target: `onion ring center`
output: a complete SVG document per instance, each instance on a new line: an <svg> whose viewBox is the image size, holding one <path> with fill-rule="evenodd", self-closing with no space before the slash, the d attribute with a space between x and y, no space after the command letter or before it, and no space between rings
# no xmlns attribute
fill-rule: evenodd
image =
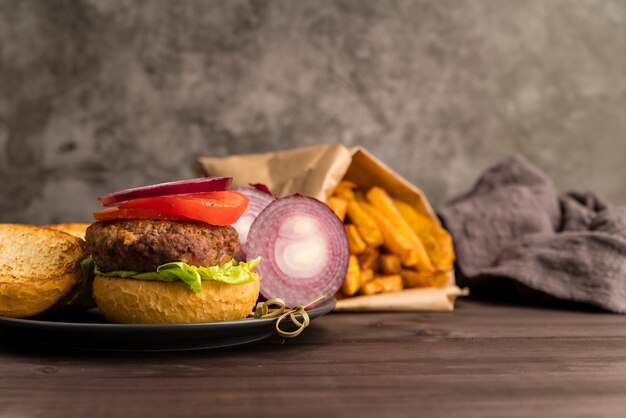
<svg viewBox="0 0 626 418"><path fill-rule="evenodd" d="M321 226L313 219L309 217L300 216L296 216L286 220L280 227L275 245L274 252L277 267L285 274L294 278L304 279L314 277L321 273L326 265L328 252L328 243L324 236L320 234L322 230Z"/></svg>

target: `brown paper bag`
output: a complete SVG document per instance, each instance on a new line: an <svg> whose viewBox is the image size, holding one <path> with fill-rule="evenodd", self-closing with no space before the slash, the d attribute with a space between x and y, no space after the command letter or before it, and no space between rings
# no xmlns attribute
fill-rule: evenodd
<svg viewBox="0 0 626 418"><path fill-rule="evenodd" d="M250 184L261 183L267 185L273 193L279 196L285 196L297 193L315 197L324 202L336 185L340 182L350 165L351 161L351 152L344 146L337 144L326 144L308 147L291 149L282 151L231 156L222 158L209 158L203 157L199 159L200 168L205 175L220 176L229 176L233 178L233 187L242 187Z"/></svg>
<svg viewBox="0 0 626 418"><path fill-rule="evenodd" d="M273 193L283 196L299 193L315 197L325 202L342 179L350 180L364 188L379 186L385 189L391 195L412 205L420 212L439 222L425 195L420 190L361 147L356 147L350 150L341 144L325 144L308 147L254 154L236 155L221 158L199 157L200 169L204 175L233 177L233 186L237 187L257 183L262 183L268 186ZM401 292L368 296L357 296L339 300L335 310L364 311L370 310L385 311L399 310L414 311L452 311L455 297L466 295L468 291L459 289L455 284L454 272L450 272L448 286L443 288L406 289Z"/></svg>

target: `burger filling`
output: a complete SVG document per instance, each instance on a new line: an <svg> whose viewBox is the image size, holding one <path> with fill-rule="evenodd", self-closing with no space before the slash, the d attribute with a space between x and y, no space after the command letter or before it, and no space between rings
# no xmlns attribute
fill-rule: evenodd
<svg viewBox="0 0 626 418"><path fill-rule="evenodd" d="M195 291L201 291L201 280L213 280L231 284L242 284L261 279L253 270L259 264L259 259L246 262L238 262L232 258L239 250L239 243L237 233L231 226L215 226L200 222L160 220L119 220L93 223L86 231L86 245L95 263L95 272L99 275L129 278L143 280L184 281Z"/></svg>

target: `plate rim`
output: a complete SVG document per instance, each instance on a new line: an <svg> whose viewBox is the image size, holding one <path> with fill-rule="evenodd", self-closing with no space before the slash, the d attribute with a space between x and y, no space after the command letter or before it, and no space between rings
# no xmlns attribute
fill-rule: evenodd
<svg viewBox="0 0 626 418"><path fill-rule="evenodd" d="M142 331L160 331L188 329L225 328L233 329L268 325L276 321L278 317L254 318L249 317L239 320L190 323L134 324L102 323L55 321L51 321L28 318L13 318L0 316L0 330L9 328L14 329L53 329L61 327L68 329L84 329L108 331L117 331L132 330L133 332ZM336 301L334 297L329 299L317 307L306 311L313 319L331 312L336 307ZM299 318L299 313L295 315Z"/></svg>

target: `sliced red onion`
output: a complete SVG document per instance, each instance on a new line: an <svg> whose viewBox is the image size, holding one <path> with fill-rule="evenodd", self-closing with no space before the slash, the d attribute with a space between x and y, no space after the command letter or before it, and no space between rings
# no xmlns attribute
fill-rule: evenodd
<svg viewBox="0 0 626 418"><path fill-rule="evenodd" d="M248 206L239 220L232 225L237 231L239 235L239 239L241 246L241 252L245 255L245 246L249 230L252 224L262 210L277 198L272 195L254 188L242 187L233 189L235 191L247 196L249 200Z"/></svg>
<svg viewBox="0 0 626 418"><path fill-rule="evenodd" d="M134 199L172 195L185 195L227 190L230 186L232 179L231 177L206 177L165 183L123 190L98 197L98 199L103 206L114 206Z"/></svg>
<svg viewBox="0 0 626 418"><path fill-rule="evenodd" d="M274 197L276 197L270 190L268 186L264 184L260 183L253 183L255 184L250 183L249 185L255 189L262 192L266 193Z"/></svg>
<svg viewBox="0 0 626 418"><path fill-rule="evenodd" d="M261 255L262 260L257 270L261 275L261 293L265 298L281 297L289 307L304 304L320 295L326 300L332 298L341 286L346 273L349 259L349 247L343 224L327 205L313 198L299 195L276 199L264 209L253 223L247 236L246 253L248 261Z"/></svg>

